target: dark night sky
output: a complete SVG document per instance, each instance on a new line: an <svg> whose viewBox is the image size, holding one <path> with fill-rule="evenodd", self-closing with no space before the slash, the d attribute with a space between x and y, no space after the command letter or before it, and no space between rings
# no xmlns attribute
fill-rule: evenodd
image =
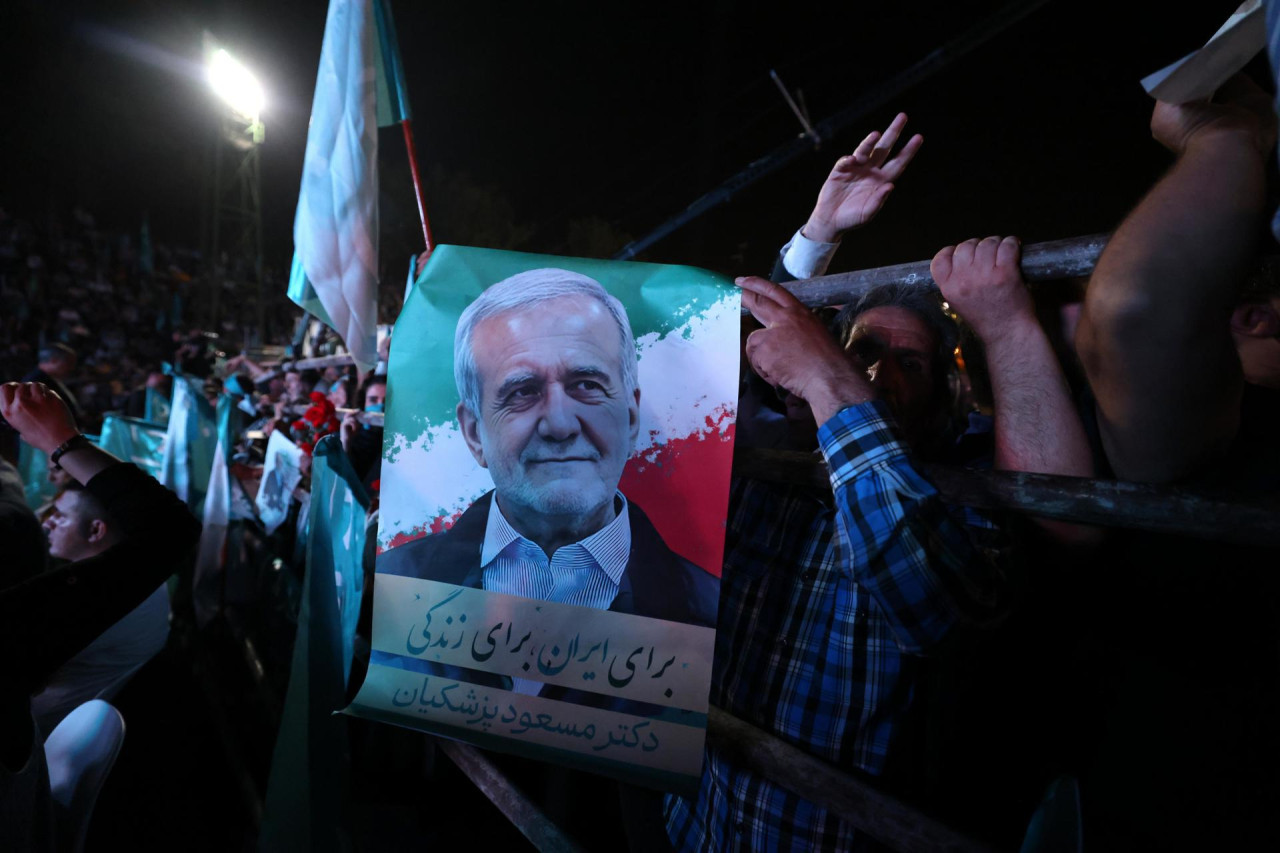
<svg viewBox="0 0 1280 853"><path fill-rule="evenodd" d="M510 201L510 219L532 228L525 251L565 252L568 220L596 216L628 236L640 236L748 163L796 135L799 128L766 75L775 67L792 89L803 89L814 120L826 117L1003 4L992 2L885 4L874 13L847 2L819 12L813 4L783 5L790 12L762 15L759 6L716 0L699 4L393 2L423 167L440 178L461 173ZM972 236L1013 232L1030 242L1110 229L1168 162L1147 131L1150 105L1137 80L1204 42L1236 2L1210 2L1156 25L1165 3L1121 4L1056 0L790 166L649 251L643 258L738 272L768 272L774 251L802 221L831 162L903 108L927 143L879 222L837 261L845 268L924 259L942 245ZM213 111L197 66L201 31L208 28L262 79L268 98L263 168L268 265L285 266L325 9L323 1L155 0L38 3L22 0L8 6L0 36L0 73L8 91L0 147L6 166L0 205L30 219L81 200L109 227L133 228L147 209L157 240L197 245L203 157ZM384 256L413 247L418 230L399 131L385 128L381 136ZM427 198L439 237L463 231L448 200Z"/></svg>

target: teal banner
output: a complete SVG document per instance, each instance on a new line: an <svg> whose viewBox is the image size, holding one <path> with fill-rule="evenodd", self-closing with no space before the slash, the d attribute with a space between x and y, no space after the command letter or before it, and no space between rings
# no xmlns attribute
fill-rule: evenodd
<svg viewBox="0 0 1280 853"><path fill-rule="evenodd" d="M214 408L203 395L201 380L174 373L172 406L166 436L158 480L171 489L196 513L201 513L205 495L208 490L217 440L217 433Z"/></svg>
<svg viewBox="0 0 1280 853"><path fill-rule="evenodd" d="M326 437L314 448L313 457L307 559L308 572L314 573L326 571L334 578L339 609L344 684L350 677L355 632L364 590L363 556L366 537L366 519L370 500L347 456L336 437Z"/></svg>
<svg viewBox="0 0 1280 853"><path fill-rule="evenodd" d="M167 427L169 421L171 406L170 398L152 388L146 388L146 401L145 420L153 424L157 424L163 427Z"/></svg>
<svg viewBox="0 0 1280 853"><path fill-rule="evenodd" d="M37 510L55 497L58 487L50 481L48 474L48 463L46 454L24 442L19 442L18 471L23 483L25 496L28 505L33 510Z"/></svg>
<svg viewBox="0 0 1280 853"><path fill-rule="evenodd" d="M159 478L163 457L166 429L157 424L109 413L105 418L100 435L100 447L125 461L131 462L153 477Z"/></svg>
<svg viewBox="0 0 1280 853"><path fill-rule="evenodd" d="M345 850L342 838L344 756L346 749L346 723L333 713L341 707L351 664L354 631L363 592L362 552L368 499L335 435L322 439L314 449L306 571L287 696L267 789L259 850Z"/></svg>

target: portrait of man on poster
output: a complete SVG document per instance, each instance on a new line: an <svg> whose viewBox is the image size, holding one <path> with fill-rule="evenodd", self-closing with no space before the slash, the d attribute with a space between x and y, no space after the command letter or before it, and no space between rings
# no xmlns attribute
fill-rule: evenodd
<svg viewBox="0 0 1280 853"><path fill-rule="evenodd" d="M494 489L477 499L446 532L420 538L380 554L377 572L415 577L491 591L714 628L719 589L718 578L672 551L641 508L618 490L623 470L637 443L641 399L635 342L624 306L591 277L561 269L547 268L522 272L491 285L461 313L455 332L454 359L458 423L471 456L493 477Z"/></svg>

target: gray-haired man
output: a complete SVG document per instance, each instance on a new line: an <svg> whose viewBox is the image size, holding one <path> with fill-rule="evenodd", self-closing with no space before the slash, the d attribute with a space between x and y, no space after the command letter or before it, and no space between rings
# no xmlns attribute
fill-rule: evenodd
<svg viewBox="0 0 1280 853"><path fill-rule="evenodd" d="M714 627L719 585L713 576L669 550L644 513L617 490L638 433L640 394L635 346L625 308L592 278L561 269L539 269L518 274L489 287L460 317L455 336L455 376L460 398L456 413L465 439L478 464L489 470L496 488L473 504L447 533L420 539L387 552L379 558L378 572L420 577L500 592Z"/></svg>

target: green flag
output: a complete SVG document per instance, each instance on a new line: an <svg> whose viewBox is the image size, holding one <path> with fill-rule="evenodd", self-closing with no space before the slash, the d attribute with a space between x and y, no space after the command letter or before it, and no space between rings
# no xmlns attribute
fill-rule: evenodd
<svg viewBox="0 0 1280 853"><path fill-rule="evenodd" d="M202 626L208 623L219 609L224 578L224 552L231 515L232 491L229 464L241 415L233 395L225 393L219 397L217 405L217 437L207 476L207 490L204 499L201 536L197 553L192 596L198 624Z"/></svg>
<svg viewBox="0 0 1280 853"><path fill-rule="evenodd" d="M100 435L100 447L125 461L131 462L153 477L159 478L163 454L166 429L156 424L115 414L107 414L104 420Z"/></svg>
<svg viewBox="0 0 1280 853"><path fill-rule="evenodd" d="M170 398L153 388L146 388L145 421L167 427L171 408Z"/></svg>
<svg viewBox="0 0 1280 853"><path fill-rule="evenodd" d="M202 381L174 373L172 404L158 480L177 494L196 513L201 513L209 482L217 440L214 408L203 395Z"/></svg>
<svg viewBox="0 0 1280 853"><path fill-rule="evenodd" d="M272 762L259 847L265 851L343 850L351 847L344 825L347 744L345 719L334 714L343 704L345 681L350 669L352 640L363 594L362 556L368 499L336 436L326 436L314 448L306 568L287 697Z"/></svg>
<svg viewBox="0 0 1280 853"><path fill-rule="evenodd" d="M23 441L19 441L18 471L23 483L26 500L29 507L36 510L54 498L59 488L49 481L47 455Z"/></svg>

